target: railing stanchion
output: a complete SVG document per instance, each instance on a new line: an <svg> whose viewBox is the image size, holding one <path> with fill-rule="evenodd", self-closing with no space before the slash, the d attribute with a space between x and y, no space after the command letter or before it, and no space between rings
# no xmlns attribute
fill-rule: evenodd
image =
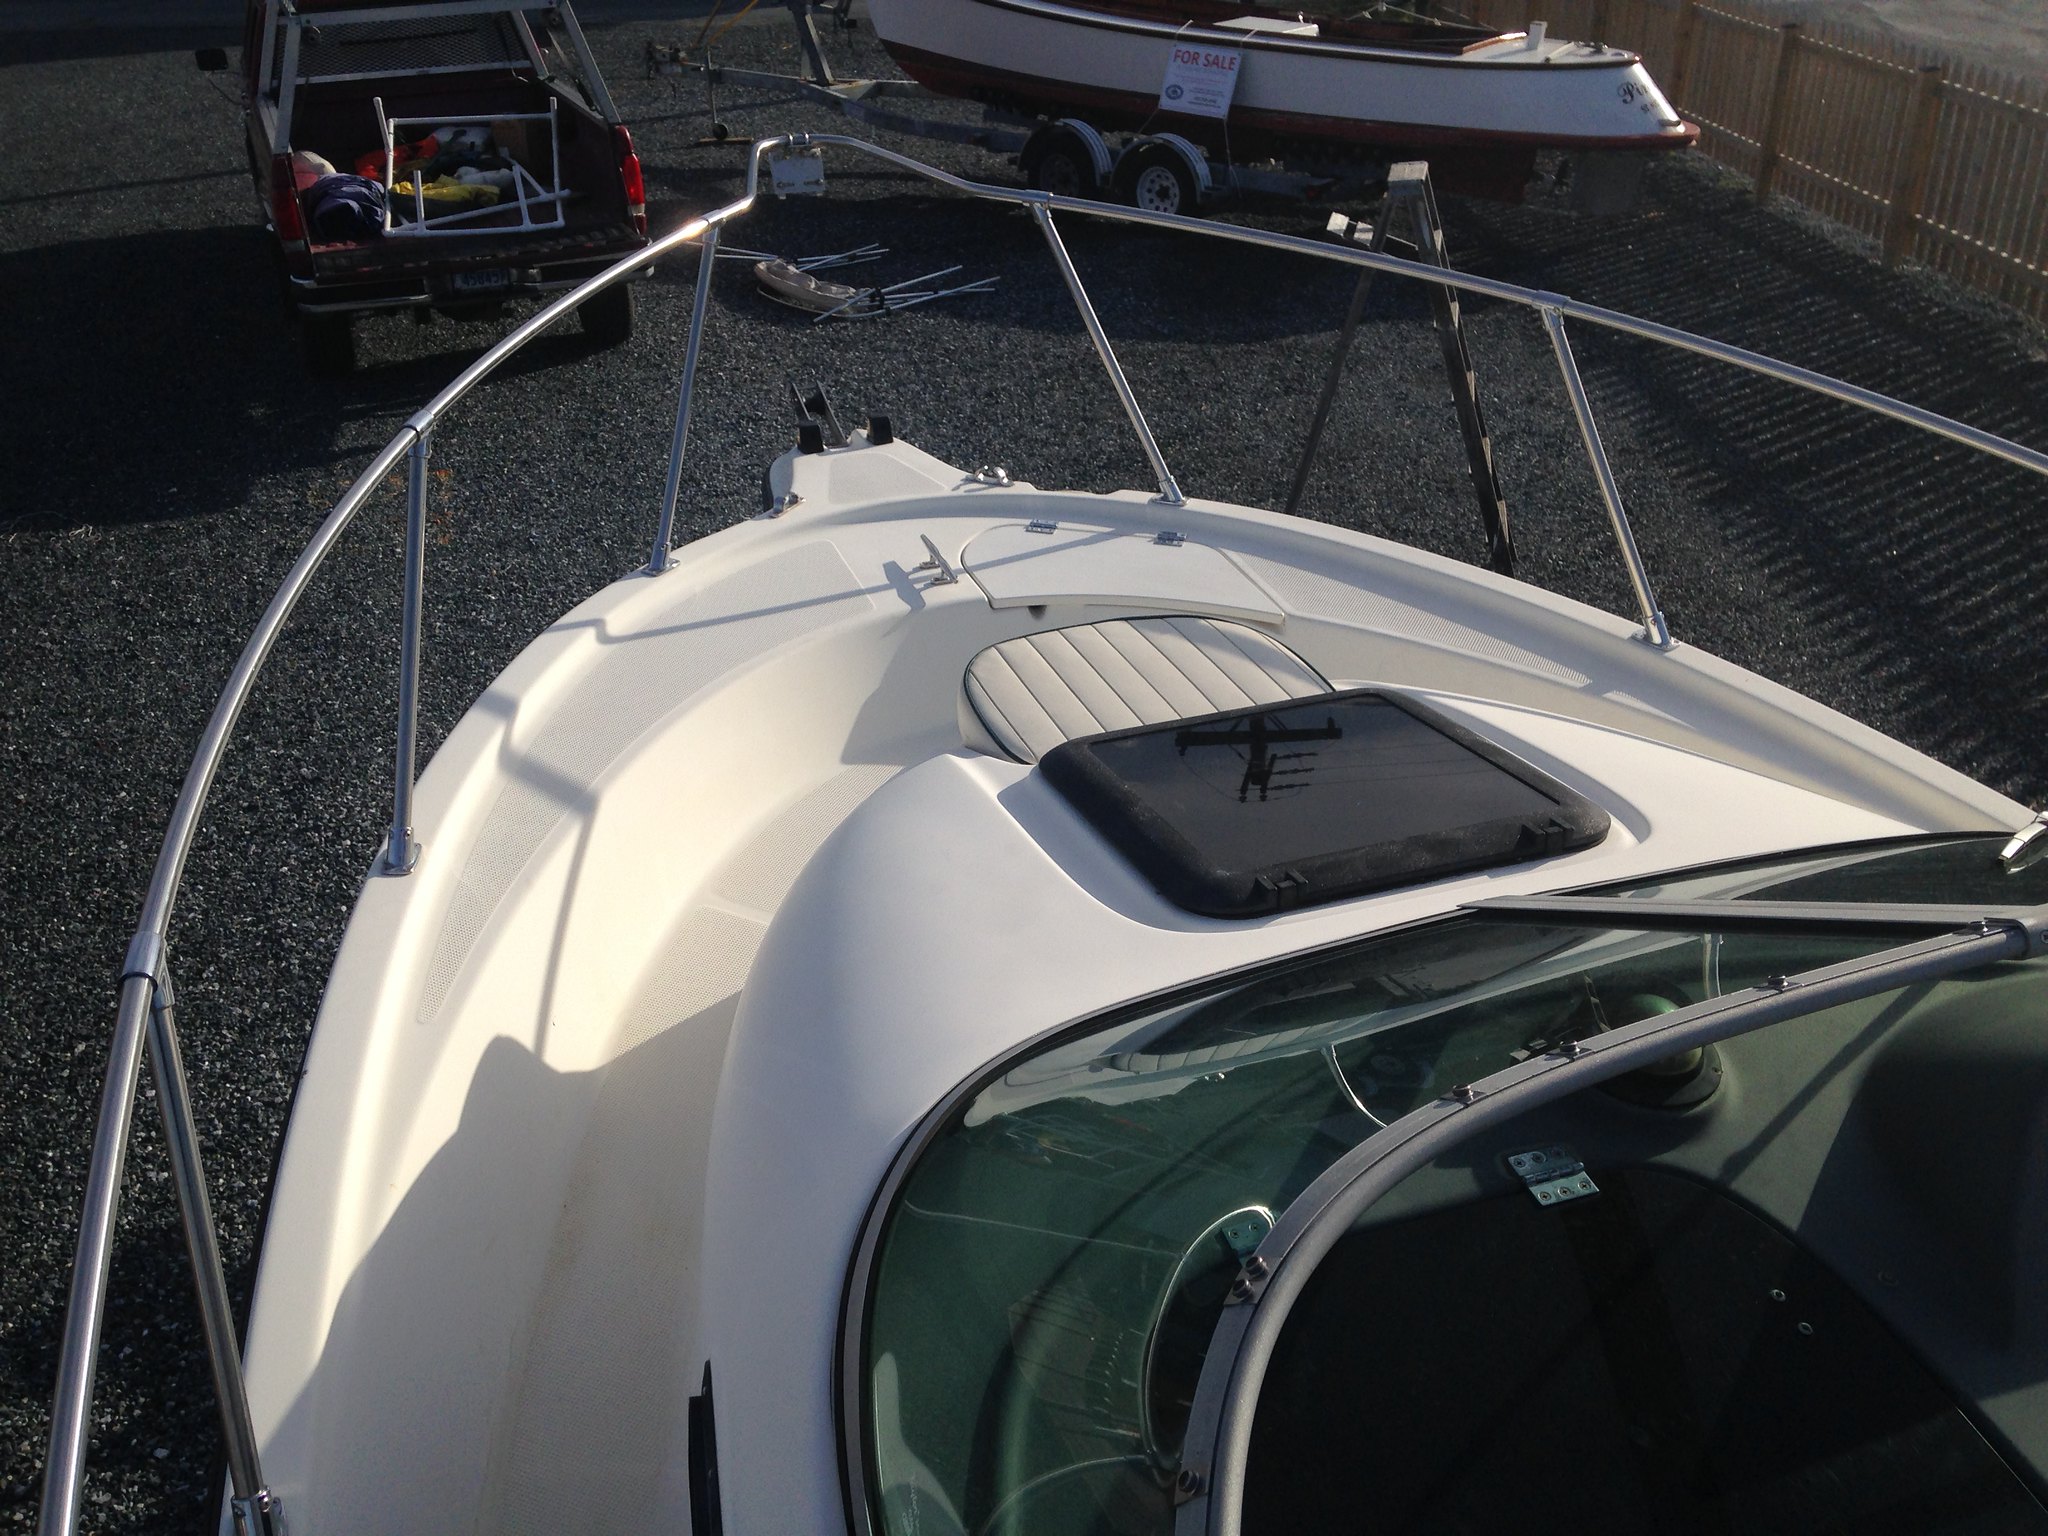
<svg viewBox="0 0 2048 1536"><path fill-rule="evenodd" d="M683 367L683 374L656 539L646 574L657 575L672 567L673 524L679 495L682 462L687 443L694 384L706 318L709 291L717 255L720 227L714 224L705 230L700 245L700 263L697 275Z"/></svg>
<svg viewBox="0 0 2048 1536"><path fill-rule="evenodd" d="M151 1001L148 1046L171 1167L200 1308L203 1333L220 1411L238 1536L276 1536L282 1529L278 1506L263 1480L228 1292L217 1242L191 1104L176 1033L174 993L168 967L160 975Z"/></svg>
<svg viewBox="0 0 2048 1536"><path fill-rule="evenodd" d="M1185 500L1160 451L1132 389L1121 368L1105 332L1045 204L1032 203L1032 213L1046 239L1087 330L1151 464L1160 489L1159 501L1173 506L1183 505Z"/></svg>
<svg viewBox="0 0 2048 1536"><path fill-rule="evenodd" d="M407 511L393 818L379 869L385 875L406 875L416 866L419 850L412 836L412 800L415 780L425 541L427 472L432 433L422 430L414 439L408 451Z"/></svg>
<svg viewBox="0 0 2048 1536"><path fill-rule="evenodd" d="M1599 435L1589 399L1573 357L1559 308L1545 304L1540 310L1552 343L1568 395L1636 598L1644 619L1642 638L1659 649L1669 649L1673 643L1666 621L1656 602L1651 583L1628 522L1621 496Z"/></svg>

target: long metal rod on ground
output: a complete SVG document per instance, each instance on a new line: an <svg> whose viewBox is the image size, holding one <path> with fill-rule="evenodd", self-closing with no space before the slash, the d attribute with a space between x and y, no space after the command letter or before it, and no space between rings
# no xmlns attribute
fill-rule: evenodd
<svg viewBox="0 0 2048 1536"><path fill-rule="evenodd" d="M646 573L655 576L672 567L673 530L698 363L707 314L708 296L716 265L721 227L713 225L703 233L674 429L655 541Z"/></svg>
<svg viewBox="0 0 2048 1536"><path fill-rule="evenodd" d="M1546 305L1541 312L1559 364L1564 384L1645 624L1644 638L1659 649L1669 649L1673 642L1666 621L1657 604L1647 572L1635 542L1615 479L1601 441L1588 396L1573 357L1560 311Z"/></svg>
<svg viewBox="0 0 2048 1536"><path fill-rule="evenodd" d="M1091 339L1110 376L1117 393L1151 463L1160 488L1160 500L1170 505L1183 505L1185 500L1167 465L1069 255L1052 220L1048 207L1042 202L1032 204L1032 213L1047 241Z"/></svg>
<svg viewBox="0 0 2048 1536"><path fill-rule="evenodd" d="M206 1346L222 1424L227 1463L239 1525L252 1536L269 1536L276 1530L277 1506L263 1479L254 1428L239 1363L236 1332L216 1236L193 1113L176 1033L175 998L167 966L156 988L150 1012L149 1053L186 1243L193 1271Z"/></svg>

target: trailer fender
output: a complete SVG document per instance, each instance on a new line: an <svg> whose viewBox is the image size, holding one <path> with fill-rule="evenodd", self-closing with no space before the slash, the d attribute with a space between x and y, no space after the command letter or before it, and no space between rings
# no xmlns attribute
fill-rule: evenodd
<svg viewBox="0 0 2048 1536"><path fill-rule="evenodd" d="M1083 197L1098 197L1111 181L1114 158L1100 132L1090 124L1077 118L1064 118L1037 128L1020 153L1018 163L1029 187Z"/></svg>
<svg viewBox="0 0 2048 1536"><path fill-rule="evenodd" d="M1206 201L1214 188L1207 157L1199 147L1184 137L1169 132L1153 136L1157 142L1167 145L1182 157L1194 181L1199 201Z"/></svg>

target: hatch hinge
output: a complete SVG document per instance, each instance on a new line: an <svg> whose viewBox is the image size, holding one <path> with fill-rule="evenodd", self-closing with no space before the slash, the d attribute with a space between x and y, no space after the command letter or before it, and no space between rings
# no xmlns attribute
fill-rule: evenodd
<svg viewBox="0 0 2048 1536"><path fill-rule="evenodd" d="M1550 1146L1512 1154L1507 1159L1510 1170L1523 1181L1538 1202L1545 1205L1559 1204L1599 1193L1598 1189L1582 1163L1561 1146Z"/></svg>
<svg viewBox="0 0 2048 1536"><path fill-rule="evenodd" d="M1539 823L1524 823L1520 831L1515 852L1519 858L1551 857L1566 852L1571 830L1554 817Z"/></svg>
<svg viewBox="0 0 2048 1536"><path fill-rule="evenodd" d="M1288 869L1277 875L1260 875L1255 882L1273 911L1289 911L1301 905L1309 889L1310 882L1296 870Z"/></svg>

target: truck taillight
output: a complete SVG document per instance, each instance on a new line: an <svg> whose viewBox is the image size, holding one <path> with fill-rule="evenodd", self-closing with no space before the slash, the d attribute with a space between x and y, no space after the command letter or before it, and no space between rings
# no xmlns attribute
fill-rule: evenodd
<svg viewBox="0 0 2048 1536"><path fill-rule="evenodd" d="M644 236L647 231L644 180L640 163L629 130L622 125L614 128L614 137L622 183L626 199L628 216L638 232Z"/></svg>
<svg viewBox="0 0 2048 1536"><path fill-rule="evenodd" d="M305 229L290 155L274 155L272 161L271 190L271 217L278 238L289 246L295 244L304 245Z"/></svg>

